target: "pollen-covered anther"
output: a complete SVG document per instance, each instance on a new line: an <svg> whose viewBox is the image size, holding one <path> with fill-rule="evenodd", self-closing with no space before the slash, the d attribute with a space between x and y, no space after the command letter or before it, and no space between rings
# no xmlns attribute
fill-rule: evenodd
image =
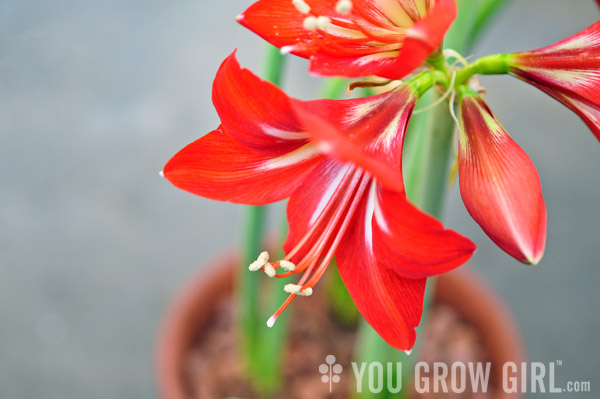
<svg viewBox="0 0 600 399"><path fill-rule="evenodd" d="M310 31L313 31L317 29L317 17L311 16L307 16L303 21L303 28Z"/></svg>
<svg viewBox="0 0 600 399"><path fill-rule="evenodd" d="M263 269L265 273L268 277L272 278L276 276L276 269L269 263L268 263L264 265Z"/></svg>
<svg viewBox="0 0 600 399"><path fill-rule="evenodd" d="M352 12L353 4L351 0L340 0L336 3L335 7L335 11L340 14L344 15L348 15Z"/></svg>
<svg viewBox="0 0 600 399"><path fill-rule="evenodd" d="M284 291L288 293L297 295L302 296L311 296L313 292L312 288L294 284L288 284L284 286Z"/></svg>
<svg viewBox="0 0 600 399"><path fill-rule="evenodd" d="M295 270L296 266L295 264L291 262L286 260L283 260L279 262L279 265L284 269L289 272L291 272Z"/></svg>
<svg viewBox="0 0 600 399"><path fill-rule="evenodd" d="M295 46L291 45L287 45L289 46L283 46L280 48L280 52L283 56L284 55L291 53L294 50Z"/></svg>
<svg viewBox="0 0 600 399"><path fill-rule="evenodd" d="M306 15L307 13L308 15L311 9L309 5L303 0L292 0L292 3L297 10L301 13Z"/></svg>
<svg viewBox="0 0 600 399"><path fill-rule="evenodd" d="M262 267L266 265L269 259L269 256L268 252L264 251L258 257L256 261L252 262L249 266L249 270L252 271L257 271L261 269Z"/></svg>
<svg viewBox="0 0 600 399"><path fill-rule="evenodd" d="M329 17L325 16L318 16L317 19L317 25L316 23L317 28L323 30L327 28L331 23L331 19Z"/></svg>

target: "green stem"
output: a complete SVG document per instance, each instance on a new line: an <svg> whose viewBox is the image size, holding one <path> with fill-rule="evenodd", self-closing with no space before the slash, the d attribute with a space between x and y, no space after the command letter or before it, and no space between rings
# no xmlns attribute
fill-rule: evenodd
<svg viewBox="0 0 600 399"><path fill-rule="evenodd" d="M281 85L284 69L286 57L282 55L280 50L276 47L272 45L268 44L266 50L264 58L264 67L263 78L278 86Z"/></svg>
<svg viewBox="0 0 600 399"><path fill-rule="evenodd" d="M263 368L279 370L281 361L279 354L284 341L280 336L285 335L284 321L280 320L277 332L272 331L265 333L264 317L260 311L259 301L264 278L260 273L252 273L245 267L240 271L237 283L237 306L239 310L237 321L237 329L243 362L248 375L259 392L269 393L277 388L280 380L279 374L266 372ZM266 207L247 206L241 256L245 266L249 264L256 259L262 248L265 226ZM264 78L277 85L281 83L284 64L284 58L276 47L269 45L265 55ZM276 297L282 289L275 284L271 284L274 291L268 293L272 297ZM275 343L269 342L267 346L276 345L269 351L263 351L267 339L271 340L275 339Z"/></svg>
<svg viewBox="0 0 600 399"><path fill-rule="evenodd" d="M468 65L463 68L457 73L456 78L455 85L459 86L467 82L473 75L478 74L490 75L495 74L505 74L509 73L511 54L497 54L483 57Z"/></svg>
<svg viewBox="0 0 600 399"><path fill-rule="evenodd" d="M257 346L259 331L259 296L262 274L250 272L247 267L243 267L238 274L237 289L237 305L239 310L237 331L239 339L239 343L245 368L252 379L252 372L258 350ZM255 260L261 249L265 226L266 207L248 206L246 210L245 224L242 247L242 260L244 266L248 265Z"/></svg>
<svg viewBox="0 0 600 399"><path fill-rule="evenodd" d="M407 195L411 202L424 211L438 218L442 217L442 205L444 200L445 188L447 187L449 166L454 128L454 122L449 113L447 104L442 104L424 113L413 116L407 134L407 146L405 152L404 172ZM440 95L436 92L429 91L418 103L419 107L436 102Z"/></svg>
<svg viewBox="0 0 600 399"><path fill-rule="evenodd" d="M348 83L347 79L339 78L331 78L325 80L321 89L320 98L329 99L335 99L340 98L344 94L347 87Z"/></svg>
<svg viewBox="0 0 600 399"><path fill-rule="evenodd" d="M418 94L418 97L422 97L436 84L440 84L445 87L449 86L449 82L447 74L444 71L435 70L431 71L426 71L419 74L415 76L405 83L406 86L409 86L416 90Z"/></svg>
<svg viewBox="0 0 600 399"><path fill-rule="evenodd" d="M282 382L284 354L285 346L287 342L289 327L289 322L288 313L286 312L279 317L276 325L272 328L266 328L264 321L270 317L273 311L272 304L280 304L285 301L288 295L284 290L284 286L288 282L284 279L278 278L263 280L262 289L266 292L263 310L260 314L261 328L259 336L259 349L256 354L256 363L253 364L253 380L256 390L263 395L268 395L277 391L280 387ZM274 254L277 259L282 259L284 255L283 248L283 244L287 235L288 227L286 218L282 217L283 221L279 235L280 239L278 243L278 252Z"/></svg>

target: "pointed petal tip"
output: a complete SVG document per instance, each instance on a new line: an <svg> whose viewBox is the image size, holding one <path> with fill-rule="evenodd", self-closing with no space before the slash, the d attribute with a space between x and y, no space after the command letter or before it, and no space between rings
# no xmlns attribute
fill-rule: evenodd
<svg viewBox="0 0 600 399"><path fill-rule="evenodd" d="M412 348L410 349L409 349L402 351L408 356L410 356L412 352Z"/></svg>
<svg viewBox="0 0 600 399"><path fill-rule="evenodd" d="M159 176L164 178L165 176L164 170L162 170L158 172Z"/></svg>
<svg viewBox="0 0 600 399"><path fill-rule="evenodd" d="M541 261L544 255L544 252L542 252L538 254L532 254L526 255L526 258L522 262L527 265L533 266L537 266Z"/></svg>
<svg viewBox="0 0 600 399"><path fill-rule="evenodd" d="M271 316L267 321L266 323L267 327L272 328L274 326L276 319L274 316Z"/></svg>

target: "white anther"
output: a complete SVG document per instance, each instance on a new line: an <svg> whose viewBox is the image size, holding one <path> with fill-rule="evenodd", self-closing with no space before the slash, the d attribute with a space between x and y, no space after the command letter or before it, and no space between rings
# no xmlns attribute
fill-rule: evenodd
<svg viewBox="0 0 600 399"><path fill-rule="evenodd" d="M266 265L269 259L269 256L268 252L264 251L258 257L256 261L252 262L249 266L249 270L252 271L257 271L261 269L262 267Z"/></svg>
<svg viewBox="0 0 600 399"><path fill-rule="evenodd" d="M331 19L328 17L324 16L320 16L318 17L317 18L317 28L323 30L327 28L331 23Z"/></svg>
<svg viewBox="0 0 600 399"><path fill-rule="evenodd" d="M300 13L305 14L305 15L309 13L311 9L309 5L303 0L292 0L292 2L295 7Z"/></svg>
<svg viewBox="0 0 600 399"><path fill-rule="evenodd" d="M295 46L291 45L287 45L289 46L284 46L280 48L280 52L283 56L284 55L291 53L294 49Z"/></svg>
<svg viewBox="0 0 600 399"><path fill-rule="evenodd" d="M340 14L344 15L348 15L352 12L353 4L351 0L340 0L336 3L335 7L335 11Z"/></svg>
<svg viewBox="0 0 600 399"><path fill-rule="evenodd" d="M304 29L311 31L313 31L317 29L317 18L313 16L309 16L304 19L303 24Z"/></svg>
<svg viewBox="0 0 600 399"><path fill-rule="evenodd" d="M274 316L271 316L266 323L269 328L272 328L274 326L276 319Z"/></svg>
<svg viewBox="0 0 600 399"><path fill-rule="evenodd" d="M288 284L284 286L284 291L291 294L295 294L301 296L311 296L313 292L312 288L310 287L304 288L304 286L293 284Z"/></svg>
<svg viewBox="0 0 600 399"><path fill-rule="evenodd" d="M286 260L283 260L279 262L279 263L282 268L289 272L294 271L296 266L295 265L295 264L291 262Z"/></svg>
<svg viewBox="0 0 600 399"><path fill-rule="evenodd" d="M275 277L276 273L276 269L269 263L267 263L264 267L263 269L266 275L271 278Z"/></svg>

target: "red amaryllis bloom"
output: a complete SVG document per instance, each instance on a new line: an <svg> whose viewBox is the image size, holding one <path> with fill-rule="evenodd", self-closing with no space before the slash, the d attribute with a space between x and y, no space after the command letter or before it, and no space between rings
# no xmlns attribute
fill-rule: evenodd
<svg viewBox="0 0 600 399"><path fill-rule="evenodd" d="M545 250L547 214L541 190L540 180L533 164L526 154L511 138L482 99L472 89L462 86L460 93L459 178L461 194L467 210L490 238L503 250L523 263L537 264L541 259Z"/></svg>
<svg viewBox="0 0 600 399"><path fill-rule="evenodd" d="M375 75L390 79L400 79L422 64L430 54L440 46L444 36L457 14L456 0L259 0L237 18L240 23L284 51L310 59L310 69L317 74L353 77Z"/></svg>
<svg viewBox="0 0 600 399"><path fill-rule="evenodd" d="M513 54L507 56L507 62L511 73L542 90L562 103L579 115L600 141L600 21L586 29L562 41L547 47L532 51Z"/></svg>
<svg viewBox="0 0 600 399"><path fill-rule="evenodd" d="M258 205L290 198L288 205L289 235L284 246L287 256L273 263L265 252L250 266L251 270L263 270L270 276L285 277L302 273L298 284L288 284L286 289L291 295L269 321L270 326L296 295L310 295L335 254L341 276L356 305L365 318L390 345L405 351L413 346L416 336L414 329L420 322L426 277L445 272L460 265L470 258L475 248L471 241L450 230L446 230L437 220L421 212L406 200L401 173L401 151L407 124L416 100L416 92L410 87L404 87L373 97L340 101L326 100L303 102L289 98L276 87L241 68L232 54L222 65L214 81L213 100L222 123L219 128L182 149L164 167L164 176L176 186L195 194L219 200Z"/></svg>

